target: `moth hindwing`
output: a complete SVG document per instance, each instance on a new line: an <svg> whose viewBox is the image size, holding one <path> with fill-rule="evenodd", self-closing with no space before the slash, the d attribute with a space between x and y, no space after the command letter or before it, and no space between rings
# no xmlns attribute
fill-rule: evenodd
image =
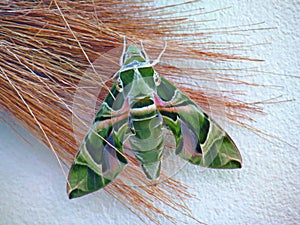
<svg viewBox="0 0 300 225"><path fill-rule="evenodd" d="M172 84L156 72L153 67L159 60L150 62L142 46L142 50L134 46L130 46L125 52L125 44L121 60L121 68L115 76L115 82L95 118L92 126L81 145L78 153L69 172L67 192L70 198L79 197L97 190L109 184L123 169L127 162L122 146L127 138L135 156L148 179L155 180L159 178L164 148L164 127L170 130L174 136L176 144L175 153L180 157L194 164L211 168L241 168L242 159L237 147L225 131L202 111L195 103Z"/></svg>

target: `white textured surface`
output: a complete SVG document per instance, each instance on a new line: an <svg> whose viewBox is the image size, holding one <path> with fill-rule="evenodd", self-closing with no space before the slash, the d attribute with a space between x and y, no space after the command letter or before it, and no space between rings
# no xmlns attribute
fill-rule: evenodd
<svg viewBox="0 0 300 225"><path fill-rule="evenodd" d="M269 75L265 74L254 78L257 83L276 84L284 88L268 89L268 97L275 97L283 93L286 99L296 99L292 102L263 106L269 115L262 117L258 117L255 126L277 135L298 148L294 149L284 144L277 146L264 141L246 130L235 127L230 127L230 132L242 152L244 163L243 169L239 171L224 171L206 170L202 172L192 165L188 165L175 177L192 187L191 192L195 193L200 200L192 200L187 203L192 210L195 217L208 224L300 224L300 167L299 137L300 131L300 79ZM93 195L75 200L69 201L65 192L65 180L53 155L49 150L33 141L32 145L27 143L5 124L0 122L0 182L1 186L0 197L0 224L141 224L140 220L119 203L101 190ZM213 1L206 0L200 4L208 10L232 6L232 8L222 12L218 12L213 15L218 20L204 26L215 27L220 27L261 22L265 22L264 27L272 27L272 30L256 31L247 36L232 36L233 41L243 41L250 44L263 42L272 44L261 45L253 47L249 55L265 59L265 63L247 65L256 67L260 70L283 74L300 75L300 62L299 58L300 44L299 12L300 6L299 1L259 1ZM250 95L258 99L264 99L264 93L249 90ZM213 38L217 41L223 39L220 35Z"/></svg>

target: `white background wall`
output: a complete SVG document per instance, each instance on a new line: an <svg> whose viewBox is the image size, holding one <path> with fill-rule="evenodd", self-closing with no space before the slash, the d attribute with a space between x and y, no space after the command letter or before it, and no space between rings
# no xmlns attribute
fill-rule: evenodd
<svg viewBox="0 0 300 225"><path fill-rule="evenodd" d="M239 171L223 171L207 170L203 172L194 166L186 165L176 178L192 187L191 192L197 195L200 200L193 199L187 203L192 210L195 217L208 224L300 224L300 185L299 176L300 154L299 150L300 118L300 79L280 76L262 74L254 78L256 82L270 84L281 85L282 88L267 89L268 96L275 97L284 93L284 99L296 99L291 102L263 106L270 115L256 117L257 121L254 125L259 128L279 136L287 142L294 145L296 149L274 140L278 145L272 144L263 140L246 130L238 127L228 127L229 131L239 147L244 158L244 168ZM72 201L68 200L65 190L66 183L56 160L50 151L33 140L30 145L26 142L10 128L5 124L0 122L0 224L141 224L140 220L119 203L103 191L99 191L95 194ZM220 27L261 22L265 22L264 27L271 27L275 29L260 31L256 31L243 36L232 36L232 40L243 41L250 44L257 43L271 43L254 47L246 54L256 57L266 59L264 63L248 63L247 66L254 66L261 70L281 74L300 75L299 45L300 1L285 0L221 1L205 0L200 4L208 10L232 6L227 10L213 14L217 21L203 26L214 27ZM265 99L262 93L249 89L248 93L258 99ZM222 35L214 37L215 41L222 40Z"/></svg>

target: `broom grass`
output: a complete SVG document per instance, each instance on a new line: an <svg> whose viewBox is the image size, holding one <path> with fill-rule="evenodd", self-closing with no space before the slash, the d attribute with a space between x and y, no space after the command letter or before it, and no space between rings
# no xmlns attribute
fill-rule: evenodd
<svg viewBox="0 0 300 225"><path fill-rule="evenodd" d="M155 66L158 72L171 81L188 95L206 112L227 121L255 130L246 124L253 119L252 114L264 113L259 102L247 103L237 98L244 93L218 88L216 84L199 88L198 83L203 82L212 84L216 82L228 84L232 86L243 84L255 87L259 84L246 82L238 75L239 71L230 71L226 69L186 68L171 63L175 60L197 60L201 62L215 62L248 60L259 61L251 58L227 54L226 52L233 43L208 43L208 38L215 33L230 33L230 29L235 32L239 28L233 27L225 31L216 29L197 33L189 33L185 31L190 25L200 28L203 21L191 21L188 16L200 12L205 16L205 10L196 7L191 11L185 11L178 15L175 11L183 4L197 4L198 0L160 7L155 6L151 1L142 3L135 1L97 1L77 2L53 0L55 1L11 1L7 3L0 3L0 84L0 106L21 124L31 130L34 135L51 149L57 157L58 161L70 166L79 147L81 141L89 128L96 111L109 91L112 84L112 75L119 69L119 59L123 45L123 37L126 36L129 43L138 45L142 39L146 49L151 58L155 58L163 48L164 41L168 41L168 48L162 59L161 63ZM164 207L176 210L200 223L192 214L183 201L187 198L196 198L189 193L187 186L163 173L161 176L164 183L150 186L145 180L136 160L128 154L131 163L120 177L103 189L114 197L146 223L146 218L159 225L158 214L175 223L176 219L167 213ZM174 148L174 143L170 142L168 148ZM192 37L196 36L200 38L195 41Z"/></svg>

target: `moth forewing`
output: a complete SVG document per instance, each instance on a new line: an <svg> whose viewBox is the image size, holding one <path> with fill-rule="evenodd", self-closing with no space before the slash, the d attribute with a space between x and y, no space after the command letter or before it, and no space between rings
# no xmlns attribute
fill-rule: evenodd
<svg viewBox="0 0 300 225"><path fill-rule="evenodd" d="M69 198L79 197L97 190L105 186L113 180L123 169L127 161L127 160L123 153L122 144L125 138L125 132L128 128L127 124L128 114L127 106L118 95L116 84L111 89L112 96L109 94L104 101L94 120L93 124L87 135L86 135L77 155L69 172L67 190Z"/></svg>
<svg viewBox="0 0 300 225"><path fill-rule="evenodd" d="M165 122L174 135L177 145L176 152L179 156L194 164L212 168L241 168L242 159L237 147L227 133L215 122L206 115L196 104L173 85L161 76L161 84L157 88L157 93L158 97L156 101L158 109L163 116Z"/></svg>

